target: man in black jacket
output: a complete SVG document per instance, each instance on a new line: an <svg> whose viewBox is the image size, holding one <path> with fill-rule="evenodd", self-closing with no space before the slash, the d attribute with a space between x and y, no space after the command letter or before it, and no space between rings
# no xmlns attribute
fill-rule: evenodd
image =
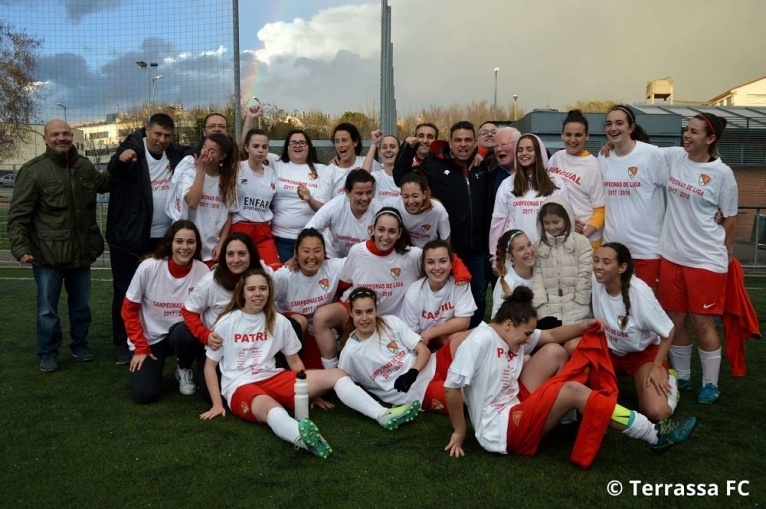
<svg viewBox="0 0 766 509"><path fill-rule="evenodd" d="M112 307L113 339L116 349L115 360L116 364L127 364L131 358L127 343L127 336L121 313L124 298L141 258L153 250L172 222L165 212L165 204L170 188L172 173L188 148L172 142L174 123L171 117L160 112L151 117L145 128L136 131L123 141L110 161L107 168L110 178L110 196L107 219L107 241L110 247L110 257L114 293Z"/></svg>
<svg viewBox="0 0 766 509"><path fill-rule="evenodd" d="M451 126L449 143L435 142L431 144L431 153L417 168L427 176L433 197L441 201L449 215L452 248L470 270L472 277L471 286L474 299L478 308L471 321L471 327L475 327L483 318L486 302L488 258L488 235L491 211L488 201L490 185L489 173L484 163L473 165L477 150L474 125L467 121L460 121ZM414 169L410 167L418 145L417 139L404 144L398 155L393 174L395 182L399 185L403 176Z"/></svg>

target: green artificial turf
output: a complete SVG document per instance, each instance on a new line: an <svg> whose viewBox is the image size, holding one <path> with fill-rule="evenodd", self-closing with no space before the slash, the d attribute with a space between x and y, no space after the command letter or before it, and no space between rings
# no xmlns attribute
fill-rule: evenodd
<svg viewBox="0 0 766 509"><path fill-rule="evenodd" d="M51 374L39 372L35 341L35 286L29 269L0 269L0 307L3 311L0 338L0 508L191 507L476 507L483 508L506 507L754 507L766 504L766 410L766 349L761 341L748 343L748 376L731 379L727 362L723 363L720 401L711 407L697 404L691 393L683 393L677 416L697 415L700 422L691 440L660 457L653 454L640 442L610 431L591 470L583 471L568 462L573 440L557 431L544 438L534 459L485 453L472 436L467 439L465 458L451 459L443 450L452 432L448 417L423 413L413 423L391 433L339 404L331 411L313 410L311 415L335 452L328 460L321 460L278 439L267 426L250 424L230 416L202 422L197 416L209 407L199 398L179 395L172 373L174 362L167 364L163 400L147 407L133 404L128 397L128 367L113 365L110 329L111 284L109 271L93 271L91 344L97 360L79 365L65 347L59 354L60 371ZM633 495L630 480L653 483L717 484L718 496ZM747 481L748 496L726 495L726 480ZM627 406L636 407L630 380L622 380L620 402ZM756 309L766 310L766 288L750 291ZM606 493L607 484L614 479L623 483L624 492L615 498ZM766 279L750 278L750 287L766 287ZM699 364L695 354L693 371L699 377ZM66 295L62 295L61 310L65 316Z"/></svg>

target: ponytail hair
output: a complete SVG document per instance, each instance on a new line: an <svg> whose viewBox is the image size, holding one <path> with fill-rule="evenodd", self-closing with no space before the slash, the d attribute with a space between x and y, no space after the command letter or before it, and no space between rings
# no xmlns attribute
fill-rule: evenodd
<svg viewBox="0 0 766 509"><path fill-rule="evenodd" d="M506 297L492 321L492 323L500 324L510 319L515 328L527 322L532 318L537 318L537 312L535 308L532 304L533 296L532 290L523 286L518 286L513 291L510 296Z"/></svg>
<svg viewBox="0 0 766 509"><path fill-rule="evenodd" d="M642 127L636 123L636 119L635 114L629 106L622 104L617 104L611 108L609 112L619 110L626 114L628 125L633 127L633 131L631 133L631 139L646 143L650 143L650 137Z"/></svg>
<svg viewBox="0 0 766 509"><path fill-rule="evenodd" d="M625 316L619 320L620 329L624 330L627 325L631 306L629 293L631 280L634 273L634 261L627 247L621 243L613 242L601 244L602 248L606 247L611 249L616 252L618 265L626 264L626 270L620 275L621 285L621 293L626 312Z"/></svg>
<svg viewBox="0 0 766 509"><path fill-rule="evenodd" d="M505 276L507 273L505 265L507 254L511 252L513 240L525 233L519 229L511 229L504 233L498 240L495 259L495 267L499 277L498 279L504 296L508 296L511 292L511 288L505 280Z"/></svg>
<svg viewBox="0 0 766 509"><path fill-rule="evenodd" d="M720 139L727 124L726 118L717 116L711 113L701 113L692 117L703 121L705 125L705 132L707 136L715 136L714 142L708 146L708 152L711 157L718 157L717 144Z"/></svg>
<svg viewBox="0 0 766 509"><path fill-rule="evenodd" d="M583 114L583 112L579 109L573 109L568 112L563 122L562 129L562 134L567 124L572 123L578 123L584 125L586 136L589 131L589 126L587 118Z"/></svg>

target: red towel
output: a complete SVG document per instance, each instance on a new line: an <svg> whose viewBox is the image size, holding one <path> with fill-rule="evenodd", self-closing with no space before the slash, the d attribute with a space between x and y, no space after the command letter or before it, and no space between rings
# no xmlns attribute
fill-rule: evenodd
<svg viewBox="0 0 766 509"><path fill-rule="evenodd" d="M594 460L609 424L617 399L618 392L617 379L610 358L605 334L598 331L598 326L593 326L583 335L582 339L573 353L572 357L557 375L551 379L564 381L573 380L583 383L593 390L589 397L570 459L574 463L584 469L588 469Z"/></svg>
<svg viewBox="0 0 766 509"><path fill-rule="evenodd" d="M723 319L725 340L725 352L731 367L731 376L736 377L746 376L745 350L745 343L748 338L761 339L758 319L745 287L742 267L738 260L732 258L729 267L726 290Z"/></svg>

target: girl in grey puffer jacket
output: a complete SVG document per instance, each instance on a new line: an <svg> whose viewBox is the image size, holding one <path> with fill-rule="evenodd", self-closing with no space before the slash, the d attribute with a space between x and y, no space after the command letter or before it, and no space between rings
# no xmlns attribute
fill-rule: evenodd
<svg viewBox="0 0 766 509"><path fill-rule="evenodd" d="M591 296L592 248L587 238L573 231L571 217L573 217L569 203L563 198L555 196L549 198L543 203L538 216L538 232L540 237L537 248L537 262L534 268L533 277L534 306L538 309L538 316L555 316L565 324L580 322L589 319L592 315L590 307Z"/></svg>

